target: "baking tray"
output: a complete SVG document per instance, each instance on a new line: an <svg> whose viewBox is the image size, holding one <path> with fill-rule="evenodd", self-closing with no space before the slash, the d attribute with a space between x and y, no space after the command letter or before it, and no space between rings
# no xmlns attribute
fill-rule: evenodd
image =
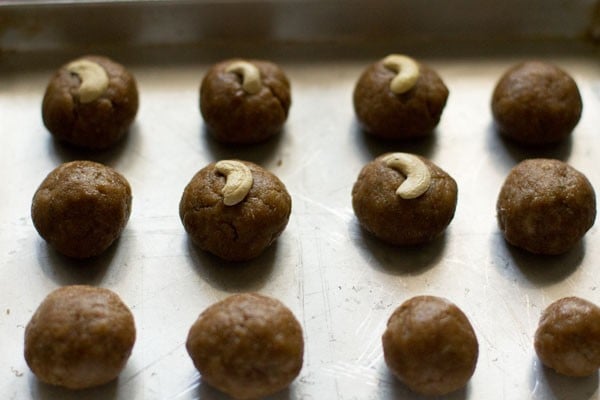
<svg viewBox="0 0 600 400"><path fill-rule="evenodd" d="M383 361L380 338L392 309L413 295L430 294L449 298L467 314L479 338L480 354L475 374L466 388L446 397L450 399L599 399L598 374L582 379L564 378L540 366L531 344L541 311L560 296L577 295L600 304L599 282L600 246L598 227L593 227L579 246L561 257L536 257L506 245L495 221L495 198L508 171L520 160L532 157L562 158L586 174L596 189L600 188L600 170L596 167L600 151L600 67L596 42L598 1L529 1L527 17L515 8L523 1L376 2L372 14L365 14L366 2L321 1L77 2L0 2L0 198L0 262L2 285L0 292L0 397L6 399L222 399L226 397L204 384L184 349L188 329L203 308L235 292L257 291L278 298L291 308L304 328L306 344L303 370L291 386L272 399L419 399L390 375ZM121 378L103 387L74 393L38 383L22 357L24 328L36 307L51 290L67 284L92 284L118 292L134 313L139 337ZM286 184L294 203L289 225L275 245L252 263L226 264L196 249L188 240L178 216L179 198L194 173L212 160L235 157L254 161L273 171ZM351 188L363 164L386 151L406 151L425 155L454 176L460 189L456 214L444 237L418 248L395 248L380 243L361 230L351 208ZM83 158L106 163L126 175L134 195L132 216L120 240L105 255L84 263L66 259L48 248L31 225L30 212L31 196L47 173L62 162ZM113 150L99 153L79 152L54 142L41 123L41 100L51 72L69 59L87 53L105 53L126 65L138 79L141 103L137 119L127 139ZM232 56L269 58L281 64L291 80L293 101L285 132L264 144L239 149L218 144L206 134L198 108L198 86L211 63ZM353 115L351 96L356 78L369 63L391 52L409 53L436 68L451 91L439 128L430 138L410 143L381 142L363 135ZM494 130L488 101L498 77L514 62L531 58L552 61L570 72L579 84L584 104L583 116L571 139L555 147L526 151L499 138ZM230 22L240 22L231 33Z"/></svg>

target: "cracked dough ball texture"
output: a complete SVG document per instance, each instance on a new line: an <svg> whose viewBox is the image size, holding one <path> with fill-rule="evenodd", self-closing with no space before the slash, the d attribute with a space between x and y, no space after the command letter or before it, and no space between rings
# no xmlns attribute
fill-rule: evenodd
<svg viewBox="0 0 600 400"><path fill-rule="evenodd" d="M564 139L570 135L580 118L582 110L582 100L576 83L566 72L553 65L536 61L532 61L519 64L509 69L500 79L493 93L492 100L492 111L500 133L522 144L529 145L540 145L554 143Z"/></svg>
<svg viewBox="0 0 600 400"><path fill-rule="evenodd" d="M237 399L250 399L261 398L286 388L296 377L302 368L304 343L301 326L289 309L278 300L257 294L250 293L234 295L207 308L199 317L190 329L186 344L187 350L204 381Z"/></svg>
<svg viewBox="0 0 600 400"><path fill-rule="evenodd" d="M386 363L395 376L415 392L426 395L443 395L459 389L466 385L474 372L478 357L478 342L472 327L464 313L454 304L443 298L431 296L417 296L408 300L395 310L388 321L387 328L382 338L384 357Z"/></svg>
<svg viewBox="0 0 600 400"><path fill-rule="evenodd" d="M25 347L24 354L27 363L37 378L46 383L72 389L82 389L104 384L115 379L124 367L133 349L136 334L133 316L128 308L115 293L107 289L75 285L58 289L49 294L38 307L27 326L25 332Z"/></svg>
<svg viewBox="0 0 600 400"><path fill-rule="evenodd" d="M284 185L274 174L251 162L242 161L252 172L253 184L247 196L238 205L226 206L223 201L222 190L226 181L226 177L216 170L215 163L211 163L196 174L185 188L180 202L179 211L182 222L192 241L200 248L228 261L243 261L257 257L278 238L287 225L291 211L291 198Z"/></svg>
<svg viewBox="0 0 600 400"><path fill-rule="evenodd" d="M420 75L414 87L405 93L396 94L391 91L390 82L397 74L383 65L383 59L369 66L361 75L356 84L353 95L353 102L356 115L364 130L371 135L384 139L410 139L429 135L438 124L449 94L448 90L443 81L435 71L423 64L419 64Z"/></svg>
<svg viewBox="0 0 600 400"><path fill-rule="evenodd" d="M593 224L596 216L596 203L594 190L587 178L581 173L562 161L550 159L530 159L520 163L511 170L502 187L497 200L497 220L506 240L513 245L536 254L554 255L566 252L578 243Z"/></svg>
<svg viewBox="0 0 600 400"><path fill-rule="evenodd" d="M56 139L78 147L92 149L104 149L113 145L121 139L127 132L136 115L138 108L138 93L135 79L123 66L106 57L96 56L87 56L81 58L98 64L104 68L109 78L109 85L105 92L97 99L89 103L82 103L79 99L78 90L81 84L81 80L79 76L68 71L66 64L59 69L50 80L43 99L42 108L42 115L44 123L47 128Z"/></svg>
<svg viewBox="0 0 600 400"><path fill-rule="evenodd" d="M200 89L200 109L209 133L220 142L231 144L249 144L261 142L280 132L287 118L291 102L290 84L288 78L280 67L272 62L257 60L247 60L259 69L262 83L262 87L257 94L248 94L243 90L241 76L233 72L226 72L226 68L233 62L242 61L238 59L231 59L219 63L213 66L203 78Z"/></svg>
<svg viewBox="0 0 600 400"><path fill-rule="evenodd" d="M352 203L354 211L362 227L380 239L393 245L415 245L429 242L442 233L453 219L457 201L457 184L447 173L425 158L419 157L430 169L431 177L431 184L428 190L422 195L414 199L402 199L396 194L396 190L405 179L403 174L385 164L384 159L388 154L384 154L363 167L352 190Z"/></svg>
<svg viewBox="0 0 600 400"><path fill-rule="evenodd" d="M57 251L67 256L75 258L86 258L96 256L102 253L120 236L130 216L132 198L131 189L126 179L113 169L102 164L89 161L73 161L59 166L46 177L34 194L31 209L32 221L39 234Z"/></svg>
<svg viewBox="0 0 600 400"><path fill-rule="evenodd" d="M600 367L600 308L591 302L575 297L568 297L556 301L546 308L542 314L535 336L535 349L543 364L561 374L579 377L593 375Z"/></svg>

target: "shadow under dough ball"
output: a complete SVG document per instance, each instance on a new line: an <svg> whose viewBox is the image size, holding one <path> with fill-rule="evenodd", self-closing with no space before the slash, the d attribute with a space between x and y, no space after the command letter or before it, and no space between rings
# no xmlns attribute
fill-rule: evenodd
<svg viewBox="0 0 600 400"><path fill-rule="evenodd" d="M115 144L126 134L137 113L138 107L138 93L135 79L124 67L108 58L99 56L86 56L68 63L55 72L48 85L42 102L42 115L45 126L56 139L81 148L94 149L105 149Z"/></svg>
<svg viewBox="0 0 600 400"><path fill-rule="evenodd" d="M577 297L565 297L551 304L543 311L535 336L535 349L538 356L544 365L563 375L579 377L588 376L597 372L600 367L600 308L593 303Z"/></svg>
<svg viewBox="0 0 600 400"><path fill-rule="evenodd" d="M135 342L136 332L132 313L116 294L108 289L76 285L59 288L49 294L38 307L25 329L25 360L38 379L46 383L72 389L82 389L104 384L115 379L124 367L130 355Z"/></svg>
<svg viewBox="0 0 600 400"><path fill-rule="evenodd" d="M231 144L251 144L261 142L280 132L287 118L291 102L290 84L287 77L279 66L268 61L231 59L214 65L203 78L200 89L200 109L210 134L220 142Z"/></svg>
<svg viewBox="0 0 600 400"><path fill-rule="evenodd" d="M474 331L468 319L457 306L445 299L433 296L417 296L408 300L395 310L388 321L386 330L382 338L384 358L386 363L395 376L414 392L426 395L443 395L464 387L474 373L478 357L478 342Z"/></svg>
<svg viewBox="0 0 600 400"><path fill-rule="evenodd" d="M568 137L579 121L582 110L582 100L577 85L570 75L553 65L535 61L520 63L508 70L500 79L493 93L492 102L492 111L499 133L519 143L527 145L542 145L558 142Z"/></svg>
<svg viewBox="0 0 600 400"><path fill-rule="evenodd" d="M596 214L596 203L594 190L587 178L581 173L562 161L551 159L530 159L520 163L511 170L502 187L497 202L497 220L506 240L513 245L536 254L554 255L567 252L577 243L593 225Z"/></svg>
<svg viewBox="0 0 600 400"><path fill-rule="evenodd" d="M393 245L415 245L429 242L442 233L453 219L457 201L457 185L453 178L430 161L422 157L406 153L388 153L377 158L363 167L352 190L352 203L354 211L362 227L380 239Z"/></svg>
<svg viewBox="0 0 600 400"><path fill-rule="evenodd" d="M207 308L198 318L189 331L186 348L201 376L205 382L237 399L255 399L262 398L285 388L296 378L302 367L304 346L302 328L290 310L278 300L257 294L250 293L231 296Z"/></svg>
<svg viewBox="0 0 600 400"><path fill-rule="evenodd" d="M353 95L353 102L356 115L364 130L371 135L384 139L409 139L429 135L438 124L449 94L447 87L437 73L425 65L405 56L397 55L391 55L369 66L361 75L356 84ZM394 85L395 79L406 77L407 84ZM397 60L393 57L402 57Z"/></svg>
<svg viewBox="0 0 600 400"><path fill-rule="evenodd" d="M197 173L185 188L180 202L179 211L182 222L192 241L200 248L228 261L243 261L257 257L278 238L287 225L291 211L291 198L284 185L274 174L255 164L249 162L236 160L222 160L216 163L211 163Z"/></svg>
<svg viewBox="0 0 600 400"><path fill-rule="evenodd" d="M34 194L31 210L33 223L39 234L56 250L64 255L75 258L86 258L96 256L102 253L120 236L130 216L132 199L131 189L126 179L113 169L102 164L89 161L75 161L61 164L47 176Z"/></svg>

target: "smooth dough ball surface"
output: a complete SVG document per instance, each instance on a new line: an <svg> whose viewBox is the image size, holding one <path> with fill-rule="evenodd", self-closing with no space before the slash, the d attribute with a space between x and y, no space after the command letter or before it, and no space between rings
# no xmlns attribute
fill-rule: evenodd
<svg viewBox="0 0 600 400"><path fill-rule="evenodd" d="M101 254L120 236L130 216L132 199L131 189L126 179L113 169L102 164L89 161L73 161L59 166L46 177L35 193L32 201L31 214L34 225L38 232L51 246L64 255L75 258L87 258Z"/></svg>
<svg viewBox="0 0 600 400"><path fill-rule="evenodd" d="M558 142L569 136L579 121L582 111L582 100L577 85L571 76L561 69L553 65L537 61L528 61L514 66L503 75L497 84L492 97L492 110L494 118L501 134L519 143L527 145L542 145Z"/></svg>
<svg viewBox="0 0 600 400"><path fill-rule="evenodd" d="M33 315L25 330L25 359L34 374L43 382L71 389L82 389L104 384L116 378L124 367L133 349L136 334L133 316L127 307L115 293L107 289L76 285L63 287L52 292L45 298Z"/></svg>
<svg viewBox="0 0 600 400"><path fill-rule="evenodd" d="M550 159L530 159L520 163L511 170L502 187L497 200L497 218L500 229L509 243L536 254L554 255L564 253L572 248L592 226L595 220L596 212L595 192L587 178L580 172L562 161Z"/></svg>
<svg viewBox="0 0 600 400"><path fill-rule="evenodd" d="M288 308L276 299L253 293L234 295L212 305L204 311L190 329L186 345L190 355L203 380L218 389L237 399L256 399L269 395L285 388L296 378L302 367L304 345L301 326Z"/></svg>
<svg viewBox="0 0 600 400"><path fill-rule="evenodd" d="M538 356L544 365L563 375L579 377L593 375L600 367L600 308L589 301L576 297L565 297L551 304L543 312L536 332L534 345Z"/></svg>
<svg viewBox="0 0 600 400"><path fill-rule="evenodd" d="M388 321L387 328L382 338L385 362L396 377L410 388L414 392L426 395L443 395L464 387L474 373L478 356L478 342L472 327L467 318L460 309L446 299L432 296L417 296L408 300L395 310Z"/></svg>

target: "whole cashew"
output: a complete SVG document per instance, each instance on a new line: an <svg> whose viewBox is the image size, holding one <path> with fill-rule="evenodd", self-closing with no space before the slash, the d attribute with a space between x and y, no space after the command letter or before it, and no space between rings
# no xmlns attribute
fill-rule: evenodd
<svg viewBox="0 0 600 400"><path fill-rule="evenodd" d="M397 94L401 94L406 92L413 88L419 77L419 67L417 62L411 58L403 55L393 54L386 57L383 61L383 65L387 68L397 73L390 83L390 88L393 93Z"/></svg>
<svg viewBox="0 0 600 400"><path fill-rule="evenodd" d="M404 153L392 153L384 158L383 160L387 166L398 171L403 174L406 178L396 190L397 195L404 199L411 199L418 198L428 190L431 184L431 175L429 167L418 157L412 154Z"/></svg>
<svg viewBox="0 0 600 400"><path fill-rule="evenodd" d="M255 94L259 92L262 86L259 69L253 64L245 61L237 61L230 64L225 70L227 72L231 72L242 76L242 87L247 93L251 94Z"/></svg>
<svg viewBox="0 0 600 400"><path fill-rule="evenodd" d="M100 97L106 90L109 84L109 78L107 73L102 66L94 62L84 59L79 59L68 64L66 69L70 72L78 75L81 81L78 91L80 101L83 103L89 103Z"/></svg>
<svg viewBox="0 0 600 400"><path fill-rule="evenodd" d="M223 188L222 193L224 197L224 204L227 206L231 206L240 203L247 195L253 184L253 178L251 170L246 165L239 161L233 160L221 160L215 164L217 171L226 176L226 182Z"/></svg>

